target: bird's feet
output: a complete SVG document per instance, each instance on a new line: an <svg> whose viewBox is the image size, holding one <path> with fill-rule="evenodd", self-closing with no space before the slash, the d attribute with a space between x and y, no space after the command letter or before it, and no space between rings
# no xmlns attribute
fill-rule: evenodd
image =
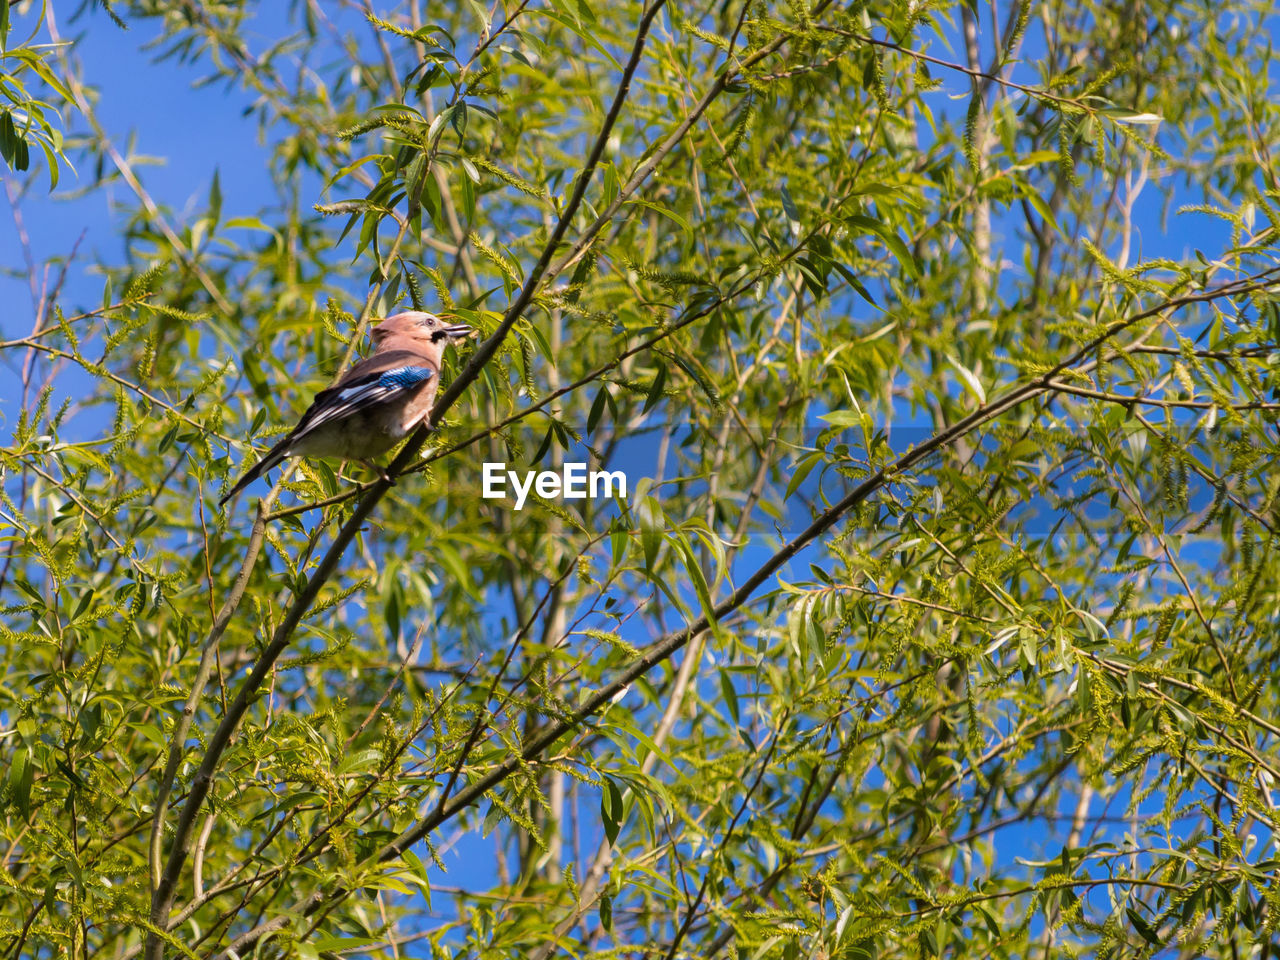
<svg viewBox="0 0 1280 960"><path fill-rule="evenodd" d="M386 483L394 485L396 481L386 470L371 460L365 459L360 461L373 472L377 476Z"/></svg>

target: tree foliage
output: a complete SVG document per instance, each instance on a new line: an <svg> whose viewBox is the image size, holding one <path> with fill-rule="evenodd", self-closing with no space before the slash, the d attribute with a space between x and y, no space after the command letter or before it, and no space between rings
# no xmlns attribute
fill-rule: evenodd
<svg viewBox="0 0 1280 960"><path fill-rule="evenodd" d="M31 263L32 312L4 320L6 424L0 516L0 957L484 956L1267 956L1276 953L1277 612L1278 193L1269 6L1039 1L1008 5L536 0L457 4L322 2L273 6L283 32L264 37L259 3L137 0L84 9L0 0L0 139L17 226L70 162L77 190L123 201L114 255L71 253L57 276L91 267L105 277L101 301L80 302ZM214 507L241 469L362 351L370 319L411 306L470 321L483 336L451 359L431 423L396 454L387 480L320 461L294 465L269 493ZM252 203L203 169L199 209L172 211L148 195L141 157L103 125L77 43L128 43L144 35L154 65L244 99L256 121L276 199ZM576 460L627 472L627 493L606 500L484 499L482 464L553 470Z"/></svg>

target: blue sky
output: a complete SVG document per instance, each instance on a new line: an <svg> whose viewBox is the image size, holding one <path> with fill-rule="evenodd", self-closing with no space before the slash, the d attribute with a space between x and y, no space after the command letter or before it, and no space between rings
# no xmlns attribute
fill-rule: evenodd
<svg viewBox="0 0 1280 960"><path fill-rule="evenodd" d="M138 163L137 168L150 195L169 212L171 222L184 223L204 205L215 169L219 173L225 217L258 215L278 202L267 169L258 118L244 113L253 101L243 89L219 83L193 87L192 79L203 71L171 60L160 62L144 47L154 36L152 23L142 20L123 33L100 13L91 13L74 24L62 23L64 36L83 35L75 50L92 84L99 89L98 114L118 149L165 159L162 164ZM123 183L74 197L78 181L68 173L57 193L49 196L43 171L22 203L22 215L37 264L68 255L79 237L84 236L60 302L67 313L99 304L103 282L91 266L96 260L115 265L125 260L119 233L122 216L117 199L130 209L136 201ZM1153 189L1140 201L1138 224L1140 239L1134 254L1182 257L1195 245L1215 251L1227 232L1220 222L1201 214L1170 218L1167 231L1160 222L1162 199ZM31 326L31 301L17 231L0 225L0 296L9 307L0 313L0 338L24 336ZM445 883L486 884L493 879L484 856L490 845L473 833L446 860L455 868ZM285 31L284 3L255 6L262 20L256 41L250 29L250 44L266 45ZM0 428L9 429L16 411L13 369L0 365ZM1021 826L1006 830L1013 851L1036 838ZM962 111L966 103L938 94L935 112ZM896 449L921 438L910 429L897 431L893 438ZM70 111L64 121L70 132L84 131L83 119ZM15 35L24 35L29 26L21 17L15 18ZM948 76L946 91L961 92L961 86ZM803 571L808 557L803 553L793 567ZM73 389L74 372L59 387ZM742 559L749 565L756 559L750 550ZM88 171L81 171L79 185L86 184ZM910 414L903 410L904 423L913 423ZM637 463L646 460L643 451L636 453ZM1198 202L1203 198L1187 196L1185 202Z"/></svg>
<svg viewBox="0 0 1280 960"><path fill-rule="evenodd" d="M162 163L137 162L138 173L150 195L180 223L206 198L215 169L234 215L252 214L273 201L274 193L266 167L260 160L256 118L242 114L249 101L240 89L228 91L223 85L192 86L194 71L170 61L156 63L154 55L141 49L153 24L144 21L123 32L98 12L58 26L65 37L79 37L74 49L90 84L99 91L95 110L120 152L163 159ZM101 297L102 281L88 274L85 265L97 258L115 266L125 259L118 232L120 213L117 200L132 208L137 201L123 182L78 197L71 195L92 182L92 170L65 173L57 191L49 195L43 169L21 206L36 263L68 255L82 233L78 267L69 274L63 310L97 305ZM28 332L31 314L29 288L25 275L0 277L0 292L8 303L28 308L22 312L6 310L0 327L7 338ZM22 267L22 250L5 209L6 228L0 230L0 263L7 271ZM64 129L68 134L83 133L87 125L72 107L64 112ZM29 18L15 18L15 35L30 30Z"/></svg>

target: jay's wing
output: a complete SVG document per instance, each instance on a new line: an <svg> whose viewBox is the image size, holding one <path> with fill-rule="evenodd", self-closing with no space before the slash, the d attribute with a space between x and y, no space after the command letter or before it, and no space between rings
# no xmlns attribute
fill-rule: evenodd
<svg viewBox="0 0 1280 960"><path fill-rule="evenodd" d="M317 394L312 404L292 431L273 446L220 500L220 506L260 476L291 454L291 447L298 440L325 424L347 417L357 412L408 397L437 376L437 370L426 358L409 351L390 350L372 356L356 364L338 384Z"/></svg>
<svg viewBox="0 0 1280 960"><path fill-rule="evenodd" d="M400 359L393 352L369 358L358 364L336 385L317 394L313 402L290 435L294 441L324 425L389 402L407 398L436 376L436 369L423 363L423 358L407 353Z"/></svg>

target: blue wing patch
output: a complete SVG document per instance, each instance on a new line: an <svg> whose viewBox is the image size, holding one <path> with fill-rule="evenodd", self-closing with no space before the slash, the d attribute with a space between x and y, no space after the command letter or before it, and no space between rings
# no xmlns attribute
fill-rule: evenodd
<svg viewBox="0 0 1280 960"><path fill-rule="evenodd" d="M414 387L430 379L435 374L430 368L406 366L386 371L380 376L378 382L380 386L406 389Z"/></svg>
<svg viewBox="0 0 1280 960"><path fill-rule="evenodd" d="M403 366L362 377L342 389L331 388L318 394L291 435L296 438L304 436L322 425L387 402L407 391L411 391L435 377L435 371L428 367Z"/></svg>

